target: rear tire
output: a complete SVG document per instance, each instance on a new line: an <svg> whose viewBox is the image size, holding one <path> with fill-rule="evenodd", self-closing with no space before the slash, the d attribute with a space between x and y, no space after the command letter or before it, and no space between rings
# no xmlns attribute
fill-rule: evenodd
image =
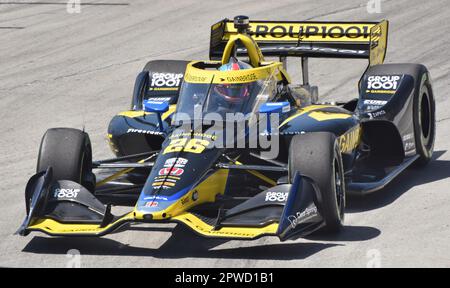
<svg viewBox="0 0 450 288"><path fill-rule="evenodd" d="M143 103L147 92L149 88L149 75L148 71L143 71L138 74L136 78L131 104L131 110L136 111L143 110Z"/></svg>
<svg viewBox="0 0 450 288"><path fill-rule="evenodd" d="M420 167L425 165L431 160L434 148L436 128L435 117L435 102L428 73L426 71L421 71L420 78L420 86L416 90L413 101L413 118L415 141L416 151L419 156L414 165Z"/></svg>
<svg viewBox="0 0 450 288"><path fill-rule="evenodd" d="M345 188L343 166L341 154L338 143L335 136L331 133L325 132L315 132L301 135L297 135L293 137L290 145L289 154L288 174L289 180L292 183L294 175L298 171L302 174L313 179L319 187L321 196L320 203L321 212L326 224L324 231L335 233L339 231L343 226L345 207Z"/></svg>
<svg viewBox="0 0 450 288"><path fill-rule="evenodd" d="M76 182L82 185L93 193L95 186L95 176L92 171L92 152L90 140L88 134L77 129L67 128L51 128L45 133L42 139L39 152L37 167L37 172L45 171L49 167L53 168L53 181L64 180L68 180Z"/></svg>

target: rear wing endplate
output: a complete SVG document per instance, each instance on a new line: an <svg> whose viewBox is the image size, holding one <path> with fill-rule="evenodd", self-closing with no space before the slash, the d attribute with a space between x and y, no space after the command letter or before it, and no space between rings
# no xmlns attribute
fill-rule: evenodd
<svg viewBox="0 0 450 288"><path fill-rule="evenodd" d="M388 21L384 20L380 22L286 22L262 21L250 21L249 35L256 41L264 56L273 57L300 57L368 59L371 66L383 63L386 55L388 32ZM221 59L226 44L232 35L236 35L237 31L232 20L225 19L211 26L210 53L210 58L214 60ZM246 56L246 49L242 47L237 49L237 56Z"/></svg>

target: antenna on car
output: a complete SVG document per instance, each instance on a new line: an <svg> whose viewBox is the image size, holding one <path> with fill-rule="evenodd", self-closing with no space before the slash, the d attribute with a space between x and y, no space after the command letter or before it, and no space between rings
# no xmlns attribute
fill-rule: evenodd
<svg viewBox="0 0 450 288"><path fill-rule="evenodd" d="M249 26L250 28L249 21L249 17L244 15L234 16L234 27L240 35L241 34L245 34L245 35L249 34ZM237 46L235 43L233 51L233 55L236 59L237 57Z"/></svg>
<svg viewBox="0 0 450 288"><path fill-rule="evenodd" d="M247 16L242 15L234 17L234 27L236 28L238 33L244 34L248 34L249 30L249 17Z"/></svg>

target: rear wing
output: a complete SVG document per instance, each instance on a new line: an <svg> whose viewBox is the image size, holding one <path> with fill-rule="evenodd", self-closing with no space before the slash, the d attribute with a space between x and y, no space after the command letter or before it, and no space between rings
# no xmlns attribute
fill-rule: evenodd
<svg viewBox="0 0 450 288"><path fill-rule="evenodd" d="M388 32L388 21L384 20L380 22L311 22L307 21L295 22L251 21L248 33L257 43L264 56L287 57L293 57L342 58L368 59L371 66L383 63L386 55ZM232 20L225 19L211 26L210 53L210 58L215 60L221 58L227 42L232 35L236 35L237 31ZM246 56L246 48L237 48L237 56Z"/></svg>

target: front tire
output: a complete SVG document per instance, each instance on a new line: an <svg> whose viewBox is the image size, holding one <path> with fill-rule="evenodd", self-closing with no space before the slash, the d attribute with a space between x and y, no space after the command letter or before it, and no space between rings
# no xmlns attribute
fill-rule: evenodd
<svg viewBox="0 0 450 288"><path fill-rule="evenodd" d="M37 167L37 172L45 171L49 167L53 167L53 181L64 180L68 180L79 183L92 192L95 190L95 176L92 171L92 152L90 140L88 134L77 129L67 128L51 128L45 133L42 139L39 152Z"/></svg>
<svg viewBox="0 0 450 288"><path fill-rule="evenodd" d="M344 172L342 158L337 139L332 133L324 132L315 132L301 135L297 135L292 138L289 151L288 176L291 183L296 172L309 177L315 181L319 188L321 197L320 204L321 212L326 224L324 230L328 232L336 233L342 228L344 220L346 199L345 194Z"/></svg>

